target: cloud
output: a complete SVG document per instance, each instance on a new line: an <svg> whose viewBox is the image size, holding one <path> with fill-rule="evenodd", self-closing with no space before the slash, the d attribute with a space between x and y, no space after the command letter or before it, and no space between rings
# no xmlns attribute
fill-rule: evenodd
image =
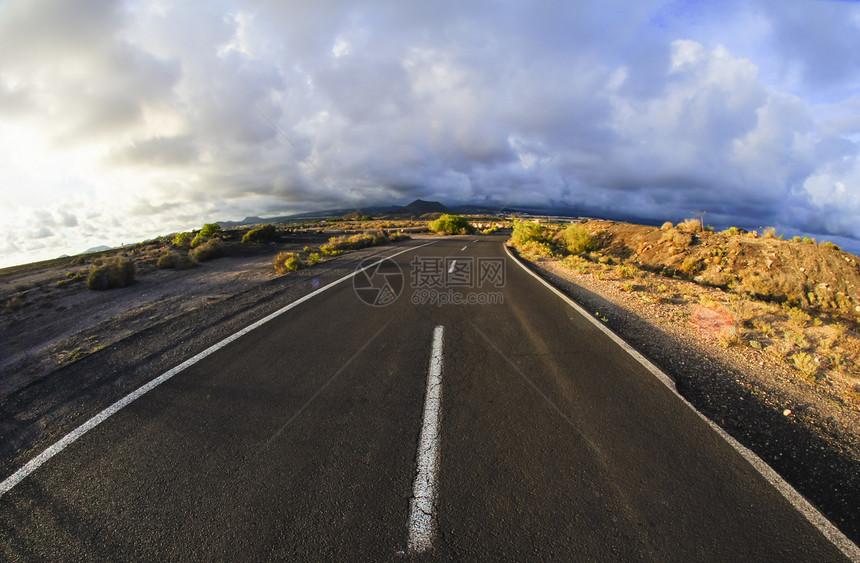
<svg viewBox="0 0 860 563"><path fill-rule="evenodd" d="M168 1L18 1L5 2L0 19L0 187L0 216L7 253L28 257L37 243L54 253L148 237L218 219L426 199L466 203L576 206L588 212L675 220L704 209L711 220L754 228L768 224L857 238L860 113L858 52L860 7L844 2L757 1L692 4L680 0L547 2L538 9L526 2L355 2L271 3L252 0L196 4ZM29 242L11 230L45 236Z"/></svg>
<svg viewBox="0 0 860 563"><path fill-rule="evenodd" d="M781 69L783 73L796 76L807 88L829 91L854 86L860 86L860 60L856 55L860 50L860 18L857 6L837 1L802 2L782 2L775 0L761 3L772 28L768 38L772 42L774 51L781 54Z"/></svg>
<svg viewBox="0 0 860 563"><path fill-rule="evenodd" d="M130 147L126 147L109 157L111 161L125 163L130 165L173 166L192 164L199 158L199 153L192 137L188 135L169 137L156 137L145 139L135 140Z"/></svg>

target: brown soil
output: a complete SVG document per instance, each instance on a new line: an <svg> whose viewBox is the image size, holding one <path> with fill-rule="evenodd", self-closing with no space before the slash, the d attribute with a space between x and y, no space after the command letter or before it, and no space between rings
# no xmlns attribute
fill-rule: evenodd
<svg viewBox="0 0 860 563"><path fill-rule="evenodd" d="M860 314L860 266L858 257L828 246L783 240L774 237L764 238L752 233L734 235L704 231L682 224L677 227L661 229L647 226L592 220L584 225L597 236L603 253L622 259L627 259L643 268L671 275L678 275L701 283L799 307L836 312L856 319Z"/></svg>

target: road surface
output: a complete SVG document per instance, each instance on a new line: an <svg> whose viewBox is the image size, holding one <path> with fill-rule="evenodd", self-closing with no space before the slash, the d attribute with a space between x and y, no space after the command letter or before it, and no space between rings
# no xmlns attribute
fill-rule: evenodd
<svg viewBox="0 0 860 563"><path fill-rule="evenodd" d="M501 237L453 237L418 248L422 240L384 249L379 256L401 253L380 269L373 267L310 298L177 373L85 433L0 496L0 560L397 560L402 558L489 560L778 560L839 561L846 557L710 426L631 355L506 256Z"/></svg>

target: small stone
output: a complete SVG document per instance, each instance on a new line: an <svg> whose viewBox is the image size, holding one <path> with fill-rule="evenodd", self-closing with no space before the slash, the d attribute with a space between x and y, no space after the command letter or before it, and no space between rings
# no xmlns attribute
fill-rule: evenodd
<svg viewBox="0 0 860 563"><path fill-rule="evenodd" d="M787 416L791 415L792 411L790 409L786 409L783 411L783 415L787 417Z"/></svg>

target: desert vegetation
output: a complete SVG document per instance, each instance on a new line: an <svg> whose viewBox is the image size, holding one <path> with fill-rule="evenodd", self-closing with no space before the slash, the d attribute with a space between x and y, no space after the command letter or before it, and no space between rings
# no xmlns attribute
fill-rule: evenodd
<svg viewBox="0 0 860 563"><path fill-rule="evenodd" d="M222 228L216 223L210 223L204 225L201 229L194 237L191 242L191 246L195 248L222 234Z"/></svg>
<svg viewBox="0 0 860 563"><path fill-rule="evenodd" d="M87 288L94 290L102 290L125 287L135 283L135 278L136 270L134 262L130 257L122 256L115 256L115 257L103 260L100 259L95 261L90 268L87 280Z"/></svg>
<svg viewBox="0 0 860 563"><path fill-rule="evenodd" d="M328 256L335 256L347 250L355 250L368 247L382 245L411 238L403 233L388 233L381 229L352 235L346 235L330 238L329 242L320 247L321 254Z"/></svg>
<svg viewBox="0 0 860 563"><path fill-rule="evenodd" d="M742 348L764 354L786 367L808 382L817 383L827 380L843 390L844 397L860 408L860 269L855 256L839 251L837 246L781 239L773 229L764 229L761 236L734 228L715 234L694 218L675 225L668 222L659 228L596 221L566 226L517 221L509 244L529 259L554 263L567 270L607 284L653 308L659 308L663 319L696 324L695 313L706 308L719 318L730 319L709 335L723 348Z"/></svg>
<svg viewBox="0 0 860 563"><path fill-rule="evenodd" d="M475 230L474 226L465 218L459 215L443 214L439 218L432 221L428 224L428 228L433 232L437 234L447 235L462 234L473 234Z"/></svg>
<svg viewBox="0 0 860 563"><path fill-rule="evenodd" d="M277 274L284 274L298 270L307 267L305 263L297 253L291 252L280 252L275 258L273 263L274 269Z"/></svg>
<svg viewBox="0 0 860 563"><path fill-rule="evenodd" d="M276 227L271 224L265 224L253 228L246 233L245 234L242 239L242 243L264 243L279 242L281 235Z"/></svg>
<svg viewBox="0 0 860 563"><path fill-rule="evenodd" d="M217 258L225 255L226 252L224 244L222 240L218 238L211 238L193 248L189 252L189 256L195 263L203 262Z"/></svg>

